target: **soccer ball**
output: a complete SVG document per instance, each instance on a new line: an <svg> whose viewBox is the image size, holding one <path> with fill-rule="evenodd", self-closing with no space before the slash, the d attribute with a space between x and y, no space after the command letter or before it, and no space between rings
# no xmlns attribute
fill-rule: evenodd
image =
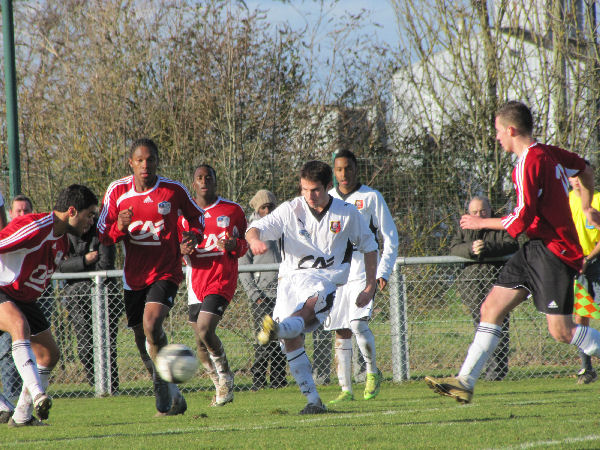
<svg viewBox="0 0 600 450"><path fill-rule="evenodd" d="M198 367L198 362L195 354L190 348L182 344L170 344L163 347L159 352L156 359L156 366L158 373L164 381L175 383L182 383L188 380L194 376Z"/></svg>

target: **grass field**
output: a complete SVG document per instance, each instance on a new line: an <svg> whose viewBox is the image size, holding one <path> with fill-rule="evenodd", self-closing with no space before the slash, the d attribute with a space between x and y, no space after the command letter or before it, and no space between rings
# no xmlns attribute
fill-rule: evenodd
<svg viewBox="0 0 600 450"><path fill-rule="evenodd" d="M184 416L154 418L153 398L125 396L105 398L56 399L48 423L52 426L15 429L0 425L0 448L221 448L471 448L600 448L598 385L577 386L574 378L562 378L478 383L473 404L461 405L449 398L436 396L421 380L397 385L386 381L378 398L367 402L361 399L363 385L355 385L357 400L337 407L327 414L315 416L301 416L297 413L304 405L304 399L295 385L284 389L236 393L235 402L222 408L208 408L212 393L204 392L187 394L189 409ZM338 394L336 385L319 388L325 402Z"/></svg>

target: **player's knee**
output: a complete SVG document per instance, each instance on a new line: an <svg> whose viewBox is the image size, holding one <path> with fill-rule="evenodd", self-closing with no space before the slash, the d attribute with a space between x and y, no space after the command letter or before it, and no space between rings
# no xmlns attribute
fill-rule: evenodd
<svg viewBox="0 0 600 450"><path fill-rule="evenodd" d="M558 342L570 343L572 339L572 332L568 329L561 327L556 327L550 326L548 327L550 335Z"/></svg>
<svg viewBox="0 0 600 450"><path fill-rule="evenodd" d="M351 329L354 334L357 335L363 335L369 332L370 330L369 326L368 325L368 321L366 320L360 319L362 320L354 320L350 322Z"/></svg>

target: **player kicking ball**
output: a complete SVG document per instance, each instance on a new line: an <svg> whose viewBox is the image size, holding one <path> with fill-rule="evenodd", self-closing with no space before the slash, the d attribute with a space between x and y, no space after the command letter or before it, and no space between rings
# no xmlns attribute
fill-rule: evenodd
<svg viewBox="0 0 600 450"><path fill-rule="evenodd" d="M314 331L327 317L334 303L337 287L347 282L353 247L364 254L366 279L365 287L356 298L357 306L366 306L374 296L376 285L377 245L366 222L354 206L333 197L327 193L332 186L332 169L321 161L309 161L300 170L300 196L283 203L270 214L252 223L245 237L254 255L261 254L268 249L264 241L281 239L283 256L279 271L279 280L273 318L265 316L261 330L257 337L260 344L265 345L274 340L281 339L292 374L308 403L299 414L318 414L326 412L314 382L311 365L304 347L304 334Z"/></svg>
<svg viewBox="0 0 600 450"><path fill-rule="evenodd" d="M533 138L533 119L529 108L521 103L512 101L505 104L497 112L495 121L496 137L505 151L515 154L519 158L512 174L516 191L517 205L512 213L502 218L485 218L469 215L462 216L460 224L463 229L506 229L514 238L525 232L530 239L504 266L496 282L481 307L481 320L458 376L440 379L425 377L426 384L438 394L455 398L459 403L470 403L475 384L483 368L502 337L502 324L504 317L532 294L536 309L546 315L549 332L555 340L576 345L584 354L600 356L600 332L590 327L574 324L572 318L574 298L573 279L582 266L584 258L570 210L568 195L568 177L578 177L581 184L581 207L589 224L599 227L600 213L591 207L594 184L593 172L583 159L574 153L555 147L538 143Z"/></svg>

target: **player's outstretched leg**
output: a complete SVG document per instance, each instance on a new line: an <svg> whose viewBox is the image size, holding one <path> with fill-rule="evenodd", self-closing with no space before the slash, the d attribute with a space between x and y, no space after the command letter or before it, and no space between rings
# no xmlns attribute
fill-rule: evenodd
<svg viewBox="0 0 600 450"><path fill-rule="evenodd" d="M426 376L425 379L426 384L438 394L444 396L448 396L456 399L460 403L466 404L471 402L473 394L473 390L463 385L459 379L454 377L442 378L437 378Z"/></svg>
<svg viewBox="0 0 600 450"><path fill-rule="evenodd" d="M342 390L340 394L335 399L330 401L329 404L334 404L354 400L352 389L352 383L351 379L352 375L352 339L347 339L336 337L335 346L335 354L337 365L337 374L339 383Z"/></svg>
<svg viewBox="0 0 600 450"><path fill-rule="evenodd" d="M215 336L217 342L218 350L216 354L209 353L211 361L212 361L216 369L219 379L215 399L211 406L222 406L232 402L234 398L234 375L229 366L227 356L221 341Z"/></svg>
<svg viewBox="0 0 600 450"><path fill-rule="evenodd" d="M375 398L379 393L383 377L381 371L377 368L376 361L375 339L373 334L369 327L367 319L353 320L350 323L352 331L356 338L358 346L366 364L367 374L364 395L364 400L369 400Z"/></svg>
<svg viewBox="0 0 600 450"><path fill-rule="evenodd" d="M270 341L275 341L279 338L278 336L279 326L269 315L265 315L262 322L261 329L257 335L257 339L260 345L267 345Z"/></svg>

